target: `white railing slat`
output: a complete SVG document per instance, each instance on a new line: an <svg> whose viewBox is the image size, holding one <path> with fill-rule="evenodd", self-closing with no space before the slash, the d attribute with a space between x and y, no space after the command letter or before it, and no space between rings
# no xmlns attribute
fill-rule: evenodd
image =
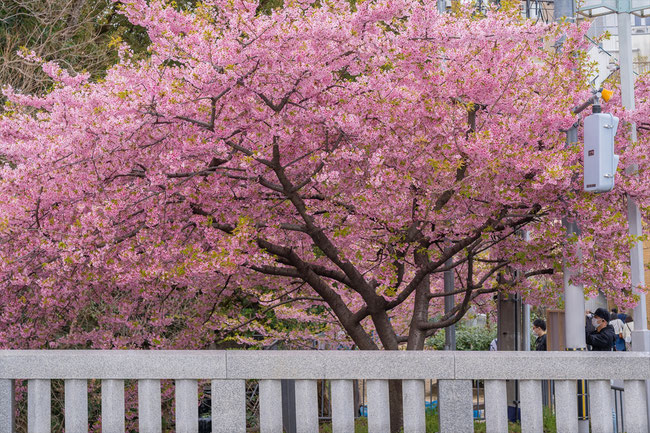
<svg viewBox="0 0 650 433"><path fill-rule="evenodd" d="M88 433L88 389L87 380L79 379L65 379L64 400L64 407L65 429L65 433Z"/></svg>
<svg viewBox="0 0 650 433"><path fill-rule="evenodd" d="M540 380L519 380L520 391L521 419L521 427L522 433L543 433L542 389Z"/></svg>
<svg viewBox="0 0 650 433"><path fill-rule="evenodd" d="M102 433L124 433L125 429L125 416L124 393L124 381L116 379L106 379L101 381L101 393Z"/></svg>
<svg viewBox="0 0 650 433"><path fill-rule="evenodd" d="M425 415L425 408L424 404L425 400L424 385L424 381L419 379L408 379L402 381L403 411L403 415L404 433L425 433L426 426Z"/></svg>
<svg viewBox="0 0 650 433"><path fill-rule="evenodd" d="M282 407L282 402L281 381L276 379L259 380L260 433L283 433Z"/></svg>
<svg viewBox="0 0 650 433"><path fill-rule="evenodd" d="M14 417L15 413L15 393L14 380L8 379L0 379L0 432L8 432L13 433L15 430L15 421Z"/></svg>
<svg viewBox="0 0 650 433"><path fill-rule="evenodd" d="M486 433L508 433L507 402L506 380L485 380L484 394L486 425Z"/></svg>
<svg viewBox="0 0 650 433"><path fill-rule="evenodd" d="M295 380L295 391L296 423L297 433L318 433L318 393L316 380Z"/></svg>
<svg viewBox="0 0 650 433"><path fill-rule="evenodd" d="M348 433L354 431L354 418L355 414L354 401L354 384L353 380L347 380L333 379L331 382L331 391L332 395L331 399L332 411L332 429L333 433Z"/></svg>
<svg viewBox="0 0 650 433"><path fill-rule="evenodd" d="M645 381L639 380L629 380L624 382L624 390L623 394L624 398L623 406L625 427L626 432L631 433L644 432L648 432L647 403L647 394Z"/></svg>
<svg viewBox="0 0 650 433"><path fill-rule="evenodd" d="M28 381L28 433L49 433L51 430L51 379L32 379Z"/></svg>
<svg viewBox="0 0 650 433"><path fill-rule="evenodd" d="M211 389L212 401L212 433L246 433L246 381L242 379L236 379L234 380L213 380Z"/></svg>
<svg viewBox="0 0 650 433"><path fill-rule="evenodd" d="M588 385L589 401L589 413L591 424L591 433L613 433L613 416L612 412L613 406L611 385L610 380L590 380Z"/></svg>
<svg viewBox="0 0 650 433"><path fill-rule="evenodd" d="M198 380L184 379L175 381L175 424L177 433L198 433Z"/></svg>
<svg viewBox="0 0 650 433"><path fill-rule="evenodd" d="M160 380L150 379L138 380L138 403L139 425L139 431L143 433L162 433L161 402L161 393Z"/></svg>
<svg viewBox="0 0 650 433"><path fill-rule="evenodd" d="M465 432L470 433L474 431L473 418L473 408L472 404L473 400L472 380L438 380L439 394L439 406L440 432Z"/></svg>
<svg viewBox="0 0 650 433"><path fill-rule="evenodd" d="M555 397L556 425L557 433L573 433L579 431L578 416L577 393L577 384L575 380L555 380Z"/></svg>
<svg viewBox="0 0 650 433"><path fill-rule="evenodd" d="M367 379L366 383L368 398L367 406L368 412L368 431L375 433L390 433L390 420L389 397L389 384L387 380L383 380Z"/></svg>
<svg viewBox="0 0 650 433"><path fill-rule="evenodd" d="M246 433L246 385L245 380L237 379L235 380L213 380L211 384L212 424L212 433Z"/></svg>

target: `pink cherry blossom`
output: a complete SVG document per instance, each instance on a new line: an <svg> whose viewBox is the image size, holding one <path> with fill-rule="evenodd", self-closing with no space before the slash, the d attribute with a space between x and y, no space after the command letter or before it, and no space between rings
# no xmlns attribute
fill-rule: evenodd
<svg viewBox="0 0 650 433"><path fill-rule="evenodd" d="M601 289L621 306L634 305L629 276L629 237L625 220L626 193L638 199L645 216L650 209L648 133L642 129L634 146L623 127L616 138L621 160L615 191L598 196L581 192L581 147L566 148L564 130L576 120L569 110L590 96L584 24L535 25L512 12L491 10L481 17L466 10L439 16L435 2L402 0L359 2L353 10L347 1L296 2L266 15L256 15L254 2L203 1L193 12L178 11L157 0L135 0L123 9L129 20L147 28L152 42L147 59L135 58L126 46L121 47L121 60L98 82L70 74L53 63L42 63L56 83L46 95L23 95L15 89L4 90L9 102L0 120L0 152L9 162L0 171L0 347L10 347L183 348L205 348L230 340L253 345L279 338L299 344L316 339L341 342L342 335L362 349L422 348L426 337L461 318L472 305L489 311L491 293L499 290L519 292L532 304L555 305L560 297L562 258L584 270L579 278L589 295ZM640 125L648 118L650 82L643 77L639 82L638 110L626 113L615 99L604 109ZM450 258L453 262L458 307L448 315L443 314L442 275ZM582 235L567 239L560 219L566 216L580 224ZM640 167L636 176L624 172L632 163ZM527 229L529 241L515 234ZM275 323L266 321L273 310Z"/></svg>

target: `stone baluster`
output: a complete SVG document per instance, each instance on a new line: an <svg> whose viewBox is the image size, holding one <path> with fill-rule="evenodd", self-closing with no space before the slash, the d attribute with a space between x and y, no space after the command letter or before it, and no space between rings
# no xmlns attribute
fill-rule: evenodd
<svg viewBox="0 0 650 433"><path fill-rule="evenodd" d="M579 431L578 418L577 391L577 385L576 380L555 380L555 399L556 423L557 433L573 433Z"/></svg>
<svg viewBox="0 0 650 433"><path fill-rule="evenodd" d="M612 397L612 393L610 380L591 380L589 383L589 412L591 423L591 433L613 433Z"/></svg>
<svg viewBox="0 0 650 433"><path fill-rule="evenodd" d="M175 425L177 433L198 433L198 421L197 417L198 397L198 385L197 380L184 379L175 381Z"/></svg>
<svg viewBox="0 0 650 433"><path fill-rule="evenodd" d="M521 408L521 427L522 433L543 433L542 389L540 380L519 380Z"/></svg>
<svg viewBox="0 0 650 433"><path fill-rule="evenodd" d="M241 379L235 380L212 380L211 385L212 411L212 432L217 433L246 433L246 387L245 380Z"/></svg>
<svg viewBox="0 0 650 433"><path fill-rule="evenodd" d="M390 420L389 397L389 386L387 380L382 380L370 379L366 381L368 397L368 431L375 433L390 433Z"/></svg>
<svg viewBox="0 0 650 433"><path fill-rule="evenodd" d="M623 410L624 410L625 431L629 433L635 433L648 432L647 403L646 386L645 381L639 380L626 380L624 383L624 390L623 394L624 398Z"/></svg>
<svg viewBox="0 0 650 433"><path fill-rule="evenodd" d="M28 433L50 433L51 429L51 383L50 379L30 379L28 383Z"/></svg>
<svg viewBox="0 0 650 433"><path fill-rule="evenodd" d="M161 414L161 395L160 380L148 379L142 379L138 381L138 401L139 423L139 428L140 432L153 433L162 433Z"/></svg>
<svg viewBox="0 0 650 433"><path fill-rule="evenodd" d="M439 400L440 432L464 432L471 433L474 431L473 420L473 409L472 405L473 399L472 380L439 380Z"/></svg>
<svg viewBox="0 0 650 433"><path fill-rule="evenodd" d="M86 433L89 431L88 424L88 389L87 380L83 379L66 379L64 387L65 433Z"/></svg>
<svg viewBox="0 0 650 433"><path fill-rule="evenodd" d="M508 433L507 400L506 380L485 380L485 392L484 397L485 403L486 433Z"/></svg>
<svg viewBox="0 0 650 433"><path fill-rule="evenodd" d="M14 418L15 410L15 393L14 380L8 379L0 379L0 431L13 433L15 430L15 422Z"/></svg>
<svg viewBox="0 0 650 433"><path fill-rule="evenodd" d="M260 418L260 433L283 433L282 402L281 381L276 379L259 380Z"/></svg>
<svg viewBox="0 0 650 433"><path fill-rule="evenodd" d="M425 433L426 425L425 419L424 394L424 380L402 380L403 411L404 433Z"/></svg>
<svg viewBox="0 0 650 433"><path fill-rule="evenodd" d="M101 393L102 433L124 433L125 429L124 388L124 380L104 379L101 384Z"/></svg>
<svg viewBox="0 0 650 433"><path fill-rule="evenodd" d="M354 392L353 387L354 385L352 380L331 380L332 426L333 433L348 433L354 431Z"/></svg>
<svg viewBox="0 0 650 433"><path fill-rule="evenodd" d="M295 390L297 433L318 433L318 401L317 380L295 380Z"/></svg>

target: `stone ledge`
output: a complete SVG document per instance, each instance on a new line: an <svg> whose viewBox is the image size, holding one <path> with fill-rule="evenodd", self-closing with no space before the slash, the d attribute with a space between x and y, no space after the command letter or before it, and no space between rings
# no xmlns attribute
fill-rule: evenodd
<svg viewBox="0 0 650 433"><path fill-rule="evenodd" d="M117 350L113 351L73 350L19 350L17 351L0 351L0 379L173 379L189 379L226 378L225 352L221 351L153 351Z"/></svg>
<svg viewBox="0 0 650 433"><path fill-rule="evenodd" d="M455 357L455 379L537 379L541 380L550 379L650 379L650 353L620 352L601 353L591 352L456 352Z"/></svg>
<svg viewBox="0 0 650 433"><path fill-rule="evenodd" d="M0 379L313 379L559 379L650 379L650 352L613 353L569 352L457 352L431 351L414 352L398 351L161 351L14 350L0 350Z"/></svg>

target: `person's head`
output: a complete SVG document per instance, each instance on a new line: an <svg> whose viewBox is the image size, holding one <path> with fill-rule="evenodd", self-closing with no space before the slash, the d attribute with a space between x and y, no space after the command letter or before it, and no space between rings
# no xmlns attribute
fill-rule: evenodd
<svg viewBox="0 0 650 433"><path fill-rule="evenodd" d="M612 308L611 312L614 314L618 314L618 310L615 306L614 308Z"/></svg>
<svg viewBox="0 0 650 433"><path fill-rule="evenodd" d="M602 327L607 326L607 324L609 320L609 314L606 310L602 308L598 308L593 314L592 323L595 328L599 329Z"/></svg>
<svg viewBox="0 0 650 433"><path fill-rule="evenodd" d="M533 332L536 336L540 336L544 334L546 331L546 324L544 320L539 318L533 321Z"/></svg>
<svg viewBox="0 0 650 433"><path fill-rule="evenodd" d="M627 315L625 319L625 323L629 323L633 322L633 317L631 315Z"/></svg>

